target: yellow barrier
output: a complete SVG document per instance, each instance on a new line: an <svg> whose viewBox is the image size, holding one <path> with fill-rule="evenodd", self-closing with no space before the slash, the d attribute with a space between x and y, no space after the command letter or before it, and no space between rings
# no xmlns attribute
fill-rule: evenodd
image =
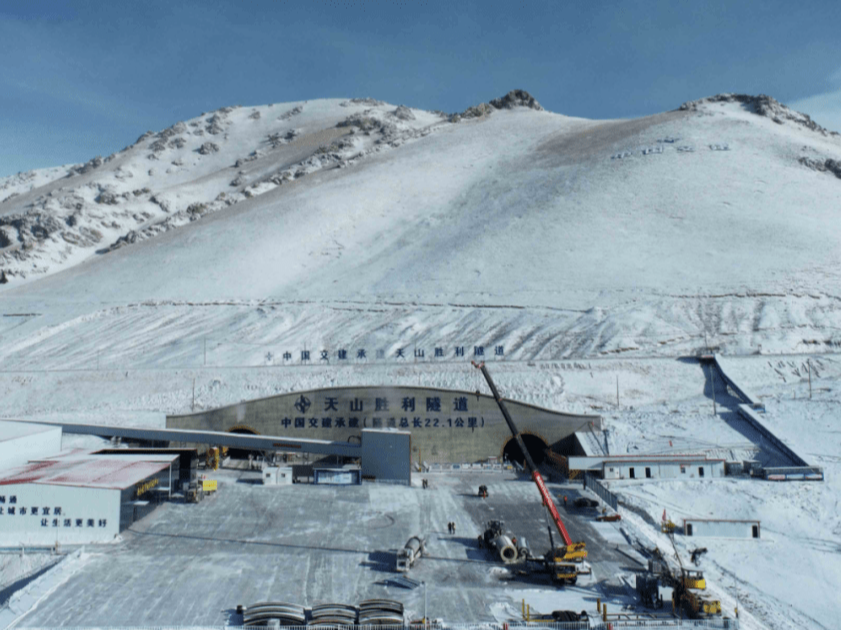
<svg viewBox="0 0 841 630"><path fill-rule="evenodd" d="M204 493L217 491L218 487L218 483L217 480L210 480L204 479L206 480L202 480L202 485Z"/></svg>

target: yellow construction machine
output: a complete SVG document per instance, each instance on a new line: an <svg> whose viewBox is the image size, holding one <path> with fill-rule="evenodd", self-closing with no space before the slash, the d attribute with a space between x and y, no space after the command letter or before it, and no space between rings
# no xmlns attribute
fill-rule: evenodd
<svg viewBox="0 0 841 630"><path fill-rule="evenodd" d="M220 463L220 447L209 447L206 452L206 467L215 471L219 469Z"/></svg>
<svg viewBox="0 0 841 630"><path fill-rule="evenodd" d="M706 583L703 573L699 570L688 569L684 568L679 554L675 546L673 536L670 537L680 569L680 574L672 574L672 585L673 589L672 598L674 612L681 610L691 619L700 619L717 616L722 614L721 602L706 593Z"/></svg>

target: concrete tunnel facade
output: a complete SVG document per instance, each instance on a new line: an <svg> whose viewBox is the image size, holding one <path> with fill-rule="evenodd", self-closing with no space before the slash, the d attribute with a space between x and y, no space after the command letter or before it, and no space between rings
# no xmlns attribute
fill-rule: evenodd
<svg viewBox="0 0 841 630"><path fill-rule="evenodd" d="M286 437L358 442L363 428L394 428L411 432L412 463L472 463L506 455L522 458L495 400L490 396L474 392L431 388L382 386L378 387L345 387L310 390L245 401L224 407L187 414L167 416L167 428L239 432ZM574 443L570 438L576 431L601 430L601 416L564 413L505 399L508 410L524 437L528 449L542 460L542 451L547 447L560 454L572 455Z"/></svg>

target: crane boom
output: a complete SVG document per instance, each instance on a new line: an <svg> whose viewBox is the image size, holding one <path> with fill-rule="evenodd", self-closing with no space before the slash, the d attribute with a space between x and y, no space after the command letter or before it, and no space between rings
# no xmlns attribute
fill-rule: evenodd
<svg viewBox="0 0 841 630"><path fill-rule="evenodd" d="M508 426L520 449L529 468L533 480L537 486L545 506L549 512L558 531L563 539L565 546L571 550L575 549L580 554L583 550L583 543L573 543L565 526L562 521L555 505L536 466L523 441L521 435L513 421L484 363L473 363L474 367L480 369L487 382ZM586 556L586 552L582 553Z"/></svg>

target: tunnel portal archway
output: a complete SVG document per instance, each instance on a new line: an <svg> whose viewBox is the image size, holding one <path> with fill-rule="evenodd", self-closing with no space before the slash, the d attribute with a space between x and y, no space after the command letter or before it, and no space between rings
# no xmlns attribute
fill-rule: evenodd
<svg viewBox="0 0 841 630"><path fill-rule="evenodd" d="M542 437L529 433L522 433L521 436L525 445L535 464L539 466L545 459L545 452L548 447L548 443ZM502 452L503 461L507 460L524 466L524 457L514 437L508 439L503 447Z"/></svg>
<svg viewBox="0 0 841 630"><path fill-rule="evenodd" d="M262 451L233 448L228 448L228 455L233 459L243 460L248 458L249 454L253 454L255 456L262 455ZM259 435L259 432L252 428L246 425L237 425L231 428L226 432L230 433L250 435Z"/></svg>

